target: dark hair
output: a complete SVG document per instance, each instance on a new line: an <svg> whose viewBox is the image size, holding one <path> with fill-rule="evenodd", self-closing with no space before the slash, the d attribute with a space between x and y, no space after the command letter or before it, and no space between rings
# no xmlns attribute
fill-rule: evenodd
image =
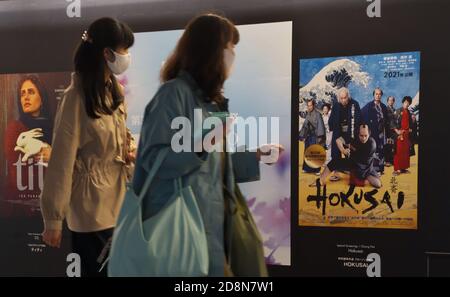
<svg viewBox="0 0 450 297"><path fill-rule="evenodd" d="M403 96L402 103L405 103L403 102L408 101L410 106L412 103L412 98L409 96L405 96L404 98Z"/></svg>
<svg viewBox="0 0 450 297"><path fill-rule="evenodd" d="M382 97L383 95L383 91L380 87L376 87L373 91L373 97L375 95L375 91L378 90L380 90L381 94Z"/></svg>
<svg viewBox="0 0 450 297"><path fill-rule="evenodd" d="M369 133L370 134L371 134L371 130L369 126L365 123L361 123L359 127L359 129L364 128L364 129L367 128Z"/></svg>
<svg viewBox="0 0 450 297"><path fill-rule="evenodd" d="M179 40L173 53L169 56L161 70L161 81L164 82L175 78L178 74L180 70L185 70L191 75L207 97L205 101L214 101L220 104L224 102L223 91L223 85L226 79L226 71L224 63L224 51L229 41L236 45L239 41L239 32L233 23L226 18L215 14L203 14L192 19L188 24L183 34Z"/></svg>
<svg viewBox="0 0 450 297"><path fill-rule="evenodd" d="M127 25L112 18L105 17L97 20L92 23L87 31L87 38L82 40L76 50L74 58L75 70L81 77L82 86L85 99L85 106L87 114L92 118L99 118L101 114L112 114L124 100L121 89L114 75L110 77L112 83L111 92L113 104L110 106L106 103L105 96L105 76L104 71L106 63L104 56L104 49L108 48L115 50L121 47L128 48L134 44L134 38L133 33Z"/></svg>
<svg viewBox="0 0 450 297"><path fill-rule="evenodd" d="M393 96L388 96L386 101L389 101L389 98L392 98L395 103L395 97Z"/></svg>
<svg viewBox="0 0 450 297"><path fill-rule="evenodd" d="M322 110L325 106L326 107L329 109L327 110L331 110L331 105L329 103L325 103L322 108Z"/></svg>
<svg viewBox="0 0 450 297"><path fill-rule="evenodd" d="M314 100L312 99L310 100L309 100L305 103L307 103L307 106L310 101L315 108L315 106L316 104Z"/></svg>
<svg viewBox="0 0 450 297"><path fill-rule="evenodd" d="M40 118L49 118L50 111L49 111L47 90L45 88L42 83L36 75L24 75L19 82L17 87L18 103L19 118L22 122L27 117L30 115L25 114L22 108L21 101L21 89L23 84L27 81L31 81L36 88L39 93L41 99Z"/></svg>
<svg viewBox="0 0 450 297"><path fill-rule="evenodd" d="M38 128L42 129L43 135L41 139L45 142L51 145L52 141L53 127L53 122L51 118L51 115L49 103L49 99L47 91L40 79L35 75L23 75L20 80L17 87L18 108L19 114L19 121L29 129L33 129ZM22 108L21 99L21 89L23 85L27 81L31 81L34 85L39 93L41 99L41 103L40 112L38 117L34 117L31 115L24 112Z"/></svg>

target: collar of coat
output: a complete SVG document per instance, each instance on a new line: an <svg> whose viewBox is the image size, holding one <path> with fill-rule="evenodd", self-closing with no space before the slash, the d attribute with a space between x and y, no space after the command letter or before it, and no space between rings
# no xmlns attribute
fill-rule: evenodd
<svg viewBox="0 0 450 297"><path fill-rule="evenodd" d="M195 93L201 97L204 97L205 95L203 91L199 86L195 80L190 73L184 70L180 70L177 76L179 78L180 78L186 82L191 88Z"/></svg>

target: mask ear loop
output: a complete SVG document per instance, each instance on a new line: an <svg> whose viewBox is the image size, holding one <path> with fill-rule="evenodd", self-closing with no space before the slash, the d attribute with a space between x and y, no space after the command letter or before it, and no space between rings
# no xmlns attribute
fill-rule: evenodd
<svg viewBox="0 0 450 297"><path fill-rule="evenodd" d="M115 56L117 60L117 57L126 57L130 56L130 53L125 54L121 54L115 51L110 48L108 48Z"/></svg>
<svg viewBox="0 0 450 297"><path fill-rule="evenodd" d="M111 53L114 58L114 61L110 63L114 63L117 59L117 56L115 51L108 47L107 50Z"/></svg>

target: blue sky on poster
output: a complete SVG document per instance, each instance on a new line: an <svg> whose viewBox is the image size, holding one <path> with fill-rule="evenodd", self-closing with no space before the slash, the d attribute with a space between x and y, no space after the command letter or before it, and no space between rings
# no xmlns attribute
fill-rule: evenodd
<svg viewBox="0 0 450 297"><path fill-rule="evenodd" d="M385 102L388 96L394 96L396 99L396 107L400 107L402 98L407 95L414 97L419 90L420 72L420 52L403 52L401 53L395 53L368 55L321 58L303 59L299 60L300 72L300 85L306 85L313 77L313 76L330 63L339 59L349 59L357 63L361 66L361 71L367 72L370 78L367 88L353 83L349 83L349 89L353 98L357 100L362 106L373 99L372 94L375 87L380 87L384 90L383 102ZM392 69L388 69L384 66L379 64L387 58L399 60L403 56L413 57L410 63L394 63ZM398 70L402 73L411 72L412 77L385 77L385 73L390 71L394 72ZM400 64L407 65L407 68L400 70Z"/></svg>

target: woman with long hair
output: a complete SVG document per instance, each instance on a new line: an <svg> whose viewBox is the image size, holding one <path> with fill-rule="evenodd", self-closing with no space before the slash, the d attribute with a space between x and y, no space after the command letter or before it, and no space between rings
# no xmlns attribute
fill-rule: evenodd
<svg viewBox="0 0 450 297"><path fill-rule="evenodd" d="M209 268L208 276L221 276L233 274L229 264L230 243L226 232L230 226L226 216L227 208L233 205L232 197L235 192L235 182L246 182L259 180L259 161L262 151L229 153L218 150L195 149L199 141L198 135L209 134L192 132L191 139L183 139L191 144L188 150L174 150L173 141L176 131L172 129L173 120L182 117L193 123L199 112L200 120L210 117L215 112L228 112L228 101L223 94L224 83L230 75L235 55L234 48L239 41L239 32L232 22L221 16L214 14L203 14L190 21L178 42L174 51L165 62L161 71L162 84L154 97L146 107L139 145L133 187L137 193L141 189L157 157L162 150L169 150L153 180L143 202L142 220L150 218L161 210L174 190L174 180L181 179L182 187L191 187L200 211L205 228L208 247ZM212 140L211 144L219 146L225 143L225 138ZM152 263L144 263L141 265L152 265ZM220 125L217 131L223 131Z"/></svg>
<svg viewBox="0 0 450 297"><path fill-rule="evenodd" d="M102 18L93 22L83 34L76 50L74 59L75 71L72 75L72 80L58 108L54 128L53 149L48 168L41 200L41 205L45 228L43 235L44 242L53 247L59 247L62 235L62 223L65 218L72 235L73 251L81 256L81 276L99 276L106 275L106 270L99 272L102 260L107 254L107 244L112 234L122 202L133 159L133 154L128 146L130 134L126 126L126 114L123 89L114 76L124 72L130 64L130 55L127 50L135 43L133 33L127 25L112 18Z"/></svg>

